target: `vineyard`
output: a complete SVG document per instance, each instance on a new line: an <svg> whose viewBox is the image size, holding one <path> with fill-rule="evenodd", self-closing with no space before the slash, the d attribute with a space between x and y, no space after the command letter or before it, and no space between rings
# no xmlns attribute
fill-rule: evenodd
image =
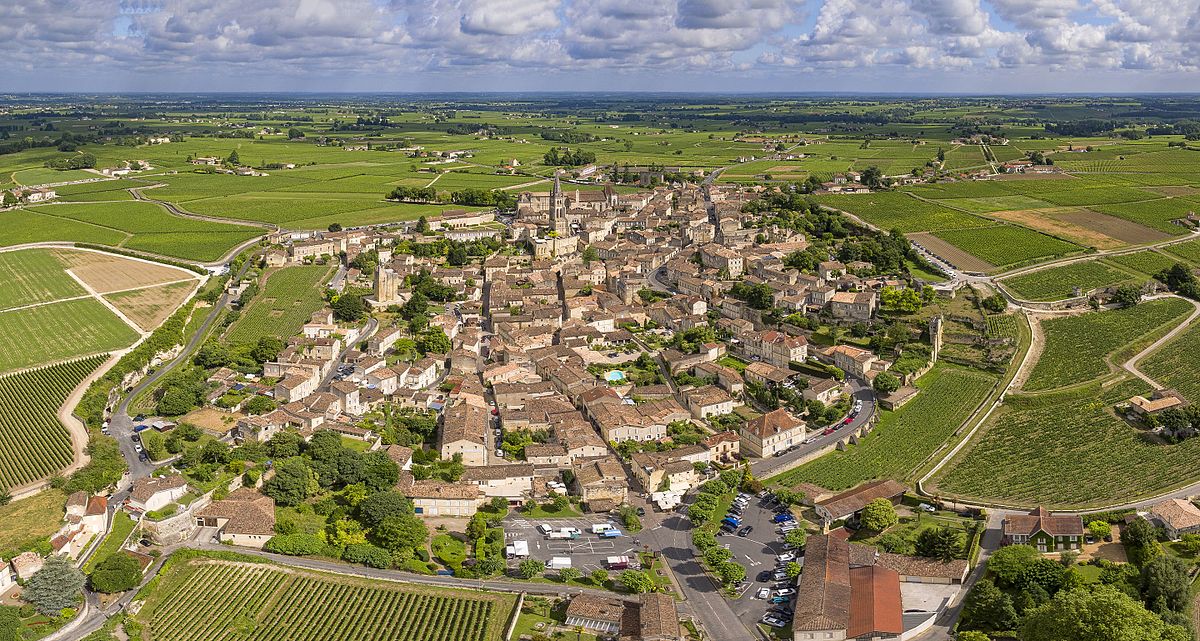
<svg viewBox="0 0 1200 641"><path fill-rule="evenodd" d="M1164 250L1169 253L1190 262L1196 263L1200 263L1200 240L1193 240L1168 246Z"/></svg>
<svg viewBox="0 0 1200 641"><path fill-rule="evenodd" d="M995 339L1010 339L1017 342L1020 338L1021 332L1020 326L1022 322L1019 315L1015 314L995 314L986 316L986 333L988 338Z"/></svg>
<svg viewBox="0 0 1200 641"><path fill-rule="evenodd" d="M0 289L0 310L46 302L69 297L86 295L86 291L65 273L63 263L51 252L43 250L26 250L0 253L0 282L4 283L4 287Z"/></svg>
<svg viewBox="0 0 1200 641"><path fill-rule="evenodd" d="M1052 509L1098 507L1147 497L1197 478L1195 462L1200 453L1200 439L1189 439L1173 446L1149 441L1112 412L1112 404L1149 391L1142 381L1131 380L1103 391L1099 384L1071 391L1034 396L1011 394L987 427L936 481L936 492L1023 506L1042 505Z"/></svg>
<svg viewBox="0 0 1200 641"><path fill-rule="evenodd" d="M1108 374L1110 370L1106 357L1122 348L1133 345L1175 325L1193 309L1185 300L1171 298L1163 300L1149 301L1126 309L1102 311L1044 321L1045 347L1024 386L1025 391L1045 390L1096 379Z"/></svg>
<svg viewBox="0 0 1200 641"><path fill-rule="evenodd" d="M1085 294L1093 289L1106 287L1131 280L1129 274L1098 261L1090 260L1035 271L1004 279L1003 284L1019 299L1033 301L1049 301L1066 299L1075 296L1075 287Z"/></svg>
<svg viewBox="0 0 1200 641"><path fill-rule="evenodd" d="M149 641L200 641L234 639L260 641L499 641L515 603L511 595L462 589L450 590L289 570L270 565L194 560L171 568L138 616L149 625Z"/></svg>
<svg viewBox="0 0 1200 641"><path fill-rule="evenodd" d="M1138 368L1164 386L1175 389L1192 403L1200 402L1200 376L1197 376L1196 364L1200 362L1200 324L1193 325L1142 361Z"/></svg>
<svg viewBox="0 0 1200 641"><path fill-rule="evenodd" d="M884 412L873 432L845 451L836 451L769 480L788 486L811 482L831 490L846 489L872 479L885 478L904 479L941 446L984 400L997 381L994 377L955 366L938 365L918 381L919 395L895 412Z"/></svg>
<svg viewBox="0 0 1200 641"><path fill-rule="evenodd" d="M282 268L269 275L263 288L248 306L243 309L240 318L230 327L226 337L232 343L251 343L263 336L289 337L299 332L301 326L309 320L312 314L323 306L323 285L331 270L331 266L317 265L301 265Z"/></svg>
<svg viewBox="0 0 1200 641"><path fill-rule="evenodd" d="M70 436L65 427L57 420L57 411L73 389L105 360L105 356L98 356L0 377L0 488L14 488L54 474L72 462L73 452Z"/></svg>
<svg viewBox="0 0 1200 641"><path fill-rule="evenodd" d="M1080 251L1081 247L1026 228L1009 225L993 225L995 226L942 230L933 232L935 236L988 263L997 267L1004 267L1061 256Z"/></svg>
<svg viewBox="0 0 1200 641"><path fill-rule="evenodd" d="M849 212L884 230L898 229L906 233L944 229L953 229L976 226L982 223L982 219L943 206L933 202L924 201L901 192L880 192L868 194L832 195L817 198L818 202L829 207Z"/></svg>
<svg viewBox="0 0 1200 641"><path fill-rule="evenodd" d="M0 312L0 334L8 344L20 348L0 350L0 372L12 371L42 364L125 348L138 339L138 333L94 298L84 298L51 303L34 307Z"/></svg>
<svg viewBox="0 0 1200 641"><path fill-rule="evenodd" d="M1146 277L1150 277L1159 272L1172 266L1177 260L1156 251L1149 250L1110 257L1107 261L1128 269L1138 272Z"/></svg>

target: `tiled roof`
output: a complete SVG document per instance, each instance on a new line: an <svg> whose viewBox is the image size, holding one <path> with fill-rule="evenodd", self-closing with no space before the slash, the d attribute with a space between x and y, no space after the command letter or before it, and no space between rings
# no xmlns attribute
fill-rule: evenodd
<svg viewBox="0 0 1200 641"><path fill-rule="evenodd" d="M1188 501L1180 499L1171 499L1156 504L1149 509L1151 514L1166 524L1177 530L1192 528L1200 526L1200 509Z"/></svg>
<svg viewBox="0 0 1200 641"><path fill-rule="evenodd" d="M747 422L743 429L759 437L764 438L805 426L804 422L794 417L784 409L780 408L758 417Z"/></svg>
<svg viewBox="0 0 1200 641"><path fill-rule="evenodd" d="M580 594L572 599L565 612L566 617L579 617L591 620L615 623L620 623L627 603L619 598L602 597L586 594Z"/></svg>
<svg viewBox="0 0 1200 641"><path fill-rule="evenodd" d="M870 566L850 569L850 615L846 638L857 638L864 635L900 635L904 631L901 593L898 573L893 570L879 566Z"/></svg>
<svg viewBox="0 0 1200 641"><path fill-rule="evenodd" d="M169 476L145 478L139 478L133 482L130 498L136 501L144 502L150 499L158 492L171 490L179 487L186 486L186 481L180 474L174 474Z"/></svg>
<svg viewBox="0 0 1200 641"><path fill-rule="evenodd" d="M821 507L830 514L833 520L845 518L863 509L868 503L878 498L891 498L902 494L908 490L905 486L891 479L885 479L871 482L836 495L820 503Z"/></svg>
<svg viewBox="0 0 1200 641"><path fill-rule="evenodd" d="M274 501L253 489L242 487L229 494L225 499L213 502L195 513L197 517L229 519L223 531L228 534L259 535L273 535L275 523Z"/></svg>
<svg viewBox="0 0 1200 641"><path fill-rule="evenodd" d="M846 542L826 535L816 535L809 538L805 548L805 568L798 581L796 605L793 621L793 629L804 631L842 630L847 628L850 616L851 588L849 574L849 550Z"/></svg>
<svg viewBox="0 0 1200 641"><path fill-rule="evenodd" d="M1040 531L1052 536L1067 536L1071 535L1082 536L1084 531L1081 517L1077 515L1063 515L1053 516L1044 508L1040 507L1027 515L1016 515L1005 517L1003 524L1003 532L1006 537L1013 534L1030 535Z"/></svg>

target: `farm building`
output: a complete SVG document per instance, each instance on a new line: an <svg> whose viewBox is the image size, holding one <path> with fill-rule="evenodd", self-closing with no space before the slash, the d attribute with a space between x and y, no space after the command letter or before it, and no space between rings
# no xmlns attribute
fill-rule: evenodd
<svg viewBox="0 0 1200 641"><path fill-rule="evenodd" d="M1041 553L1077 549L1082 545L1084 533L1082 518L1077 515L1052 515L1044 508L1040 507L1026 515L1017 515L1006 517L1003 522L1003 530L1004 542L1012 544L1024 544L1036 547Z"/></svg>

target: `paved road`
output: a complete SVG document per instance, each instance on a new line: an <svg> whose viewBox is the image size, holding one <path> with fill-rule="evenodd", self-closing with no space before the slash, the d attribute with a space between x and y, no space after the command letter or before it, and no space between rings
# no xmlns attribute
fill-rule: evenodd
<svg viewBox="0 0 1200 641"><path fill-rule="evenodd" d="M872 420L875 414L877 405L874 392L868 384L856 378L847 377L851 398L863 401L863 408L848 426L843 426L830 435L822 435L814 430L812 443L800 445L797 449L782 456L756 460L750 464L756 478L763 478L780 473L795 466L797 460L837 440L845 438Z"/></svg>

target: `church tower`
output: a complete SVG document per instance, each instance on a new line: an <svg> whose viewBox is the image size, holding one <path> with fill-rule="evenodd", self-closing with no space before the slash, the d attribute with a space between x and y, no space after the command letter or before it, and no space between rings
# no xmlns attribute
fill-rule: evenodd
<svg viewBox="0 0 1200 641"><path fill-rule="evenodd" d="M550 230L555 232L560 236L565 236L568 232L568 223L566 217L566 211L565 198L562 193L559 176L556 171L550 198L549 221Z"/></svg>

